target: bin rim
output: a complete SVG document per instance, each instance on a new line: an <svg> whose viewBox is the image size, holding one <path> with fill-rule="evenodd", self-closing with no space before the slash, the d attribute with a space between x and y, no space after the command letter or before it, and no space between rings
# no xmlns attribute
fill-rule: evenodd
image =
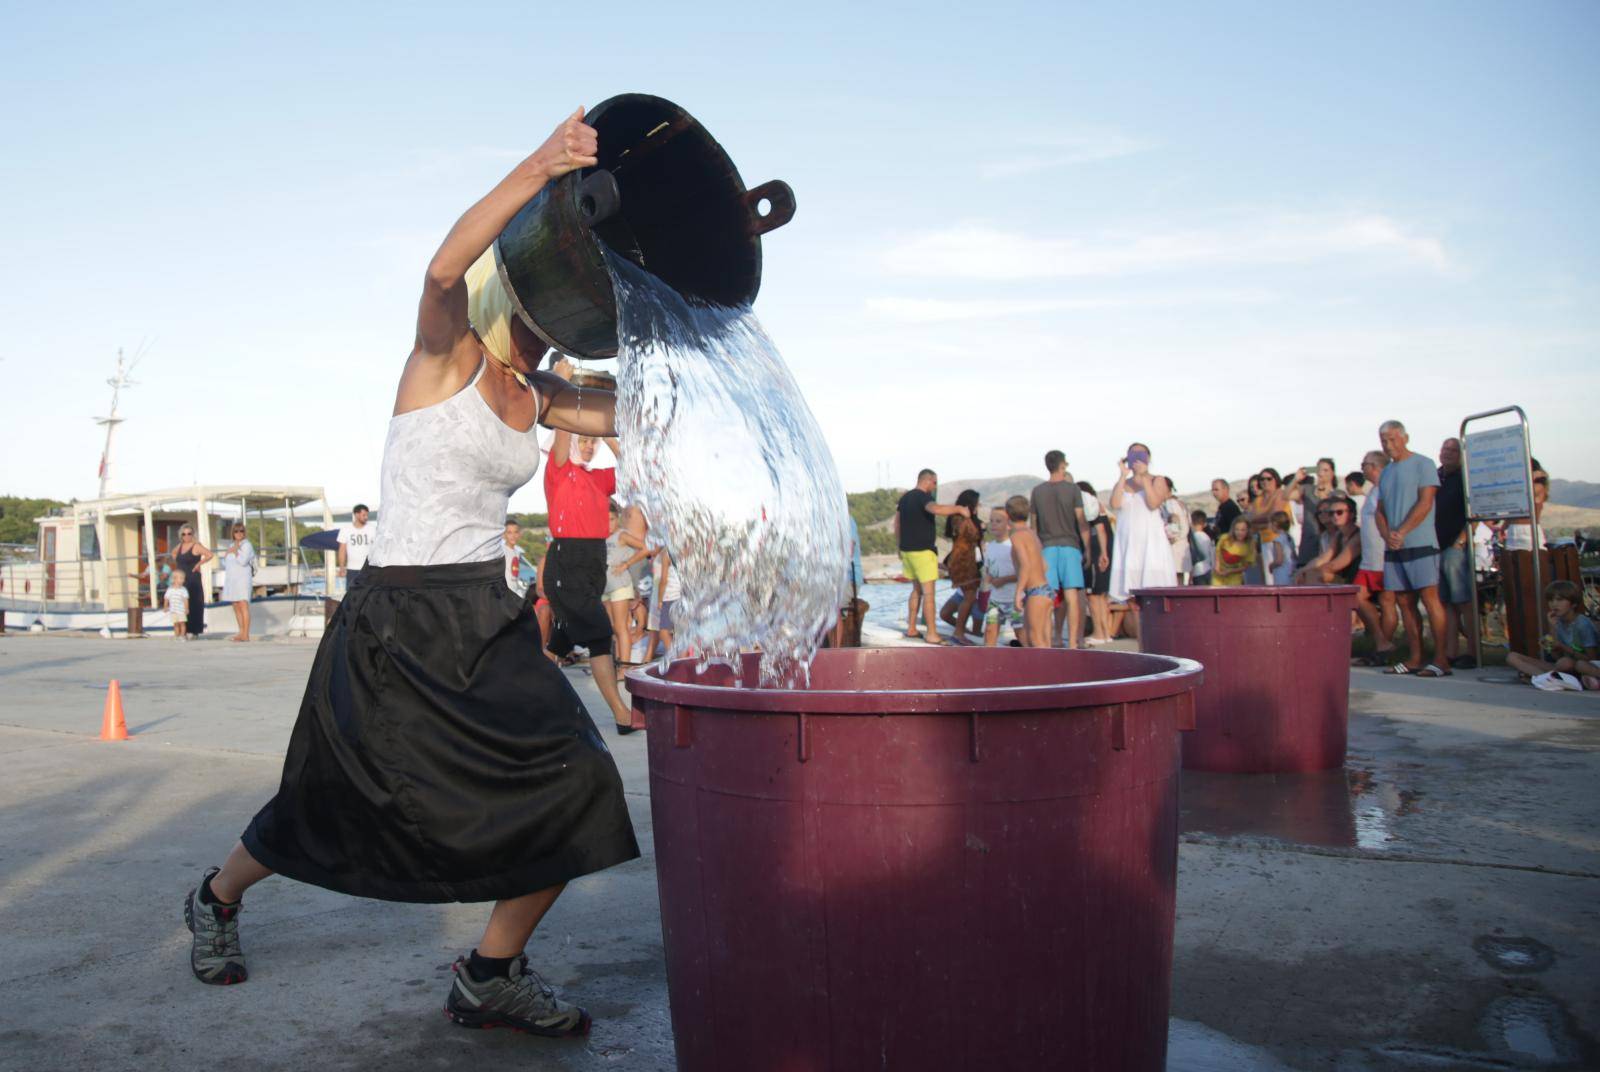
<svg viewBox="0 0 1600 1072"><path fill-rule="evenodd" d="M1193 691L1202 683L1203 667L1197 660L1140 652L1050 651L1066 660L1137 659L1162 668L1152 673L1079 682L971 688L923 689L808 689L748 688L739 684L723 685L663 680L658 664L628 672L627 683L632 697L691 708L727 710L750 714L813 714L850 715L999 713L1096 707L1160 699ZM818 659L895 657L873 654L898 652L916 657L971 658L986 652L1004 659L1041 649L964 649L955 653L933 649L884 648L830 649L818 653ZM671 666L693 666L694 659L679 659Z"/></svg>
<svg viewBox="0 0 1600 1072"><path fill-rule="evenodd" d="M1137 599L1167 599L1190 598L1203 599L1272 596L1292 598L1304 598L1334 595L1355 595L1360 591L1357 585L1312 585L1304 586L1241 585L1237 586L1185 586L1142 588L1134 589L1132 593Z"/></svg>

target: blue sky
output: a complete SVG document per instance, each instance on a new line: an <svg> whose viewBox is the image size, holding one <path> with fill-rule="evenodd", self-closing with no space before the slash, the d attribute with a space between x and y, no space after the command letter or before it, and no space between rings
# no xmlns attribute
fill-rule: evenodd
<svg viewBox="0 0 1600 1072"><path fill-rule="evenodd" d="M124 404L112 485L127 491L201 480L325 484L336 505L376 498L381 447L424 265L451 222L577 105L636 90L682 103L724 143L750 185L778 176L797 190L796 220L768 237L759 312L815 409L849 489L905 483L925 464L952 480L1040 469L1045 449L1065 449L1077 475L1105 485L1126 442L1141 438L1184 490L1270 464L1286 469L1328 453L1352 469L1384 418L1403 418L1426 453L1468 413L1516 401L1530 411L1536 452L1556 476L1600 481L1600 424L1593 417L1600 353L1600 4L1143 5L1138 14L1063 4L676 6L383 5L337 13L297 4L240 16L208 7L38 6L6 14L0 38L0 324L0 493L92 496L108 376L117 346L150 348ZM536 486L513 504L539 509Z"/></svg>

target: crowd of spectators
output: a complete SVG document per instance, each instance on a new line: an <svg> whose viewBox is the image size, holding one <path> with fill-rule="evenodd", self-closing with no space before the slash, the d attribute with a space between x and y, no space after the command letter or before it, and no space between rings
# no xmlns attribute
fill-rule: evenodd
<svg viewBox="0 0 1600 1072"><path fill-rule="evenodd" d="M1152 472L1149 446L1130 443L1105 507L1091 484L1074 480L1062 450L1052 450L1043 457L1048 477L1028 494L983 510L977 490L963 490L952 507L937 503L937 474L927 469L899 504L894 523L904 572L913 581L905 633L933 644L946 643L934 626L933 587L941 565L935 552L934 519L944 515L952 549L942 562L955 587L941 613L956 644L1009 642L1024 646L1094 647L1138 633L1137 589L1181 585L1356 585L1358 622L1371 641L1362 662L1396 674L1438 679L1468 665L1478 621L1473 573L1492 569L1494 548L1529 549L1544 542L1540 523L1550 479L1534 460L1534 523L1468 523L1459 440L1445 439L1435 460L1412 450L1405 425L1391 419L1378 429L1380 448L1366 453L1358 469L1341 474L1332 457L1293 471L1289 479L1271 465L1247 477L1240 501L1226 479L1211 482L1214 511L1185 508L1170 479ZM1558 660L1545 660L1529 671L1552 673ZM1582 645L1557 653L1582 663ZM1405 651L1395 644L1403 622ZM1424 635L1434 638L1431 655L1424 646Z"/></svg>

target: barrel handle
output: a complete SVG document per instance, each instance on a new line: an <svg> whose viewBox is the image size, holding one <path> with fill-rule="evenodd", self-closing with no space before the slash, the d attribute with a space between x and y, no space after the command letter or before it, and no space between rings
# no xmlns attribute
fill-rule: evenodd
<svg viewBox="0 0 1600 1072"><path fill-rule="evenodd" d="M693 742L692 729L692 713L690 709L680 705L673 705L673 743L675 748L686 748L691 746Z"/></svg>
<svg viewBox="0 0 1600 1072"><path fill-rule="evenodd" d="M740 199L747 213L747 226L752 235L759 236L785 224L792 219L796 209L796 204L793 192L787 183L781 180L773 180L747 191ZM759 210L759 205L764 199L769 203L769 211L763 215Z"/></svg>
<svg viewBox="0 0 1600 1072"><path fill-rule="evenodd" d="M584 226L592 228L616 215L620 210L621 195L616 180L610 171L603 169L595 169L583 179L577 188L577 201L580 217Z"/></svg>

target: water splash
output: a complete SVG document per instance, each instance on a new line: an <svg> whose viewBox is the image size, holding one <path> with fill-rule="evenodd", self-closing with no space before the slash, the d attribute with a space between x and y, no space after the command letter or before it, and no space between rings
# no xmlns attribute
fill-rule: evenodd
<svg viewBox="0 0 1600 1072"><path fill-rule="evenodd" d="M618 494L646 511L653 543L666 546L682 585L669 659L693 653L700 661L738 664L740 648L760 647L760 683L786 686L803 680L823 632L834 624L848 585L850 538L846 500L832 457L811 412L774 344L748 307L728 308L694 303L607 248L606 254L617 297L619 332L617 430L623 446Z"/></svg>

